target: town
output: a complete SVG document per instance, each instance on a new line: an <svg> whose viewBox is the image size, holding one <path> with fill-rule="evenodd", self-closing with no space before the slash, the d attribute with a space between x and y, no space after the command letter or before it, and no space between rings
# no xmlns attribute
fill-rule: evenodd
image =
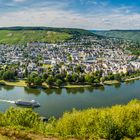
<svg viewBox="0 0 140 140"><path fill-rule="evenodd" d="M47 43L40 43L38 42L28 43L25 45L8 45L0 44L0 62L1 70L3 70L10 66L12 71L16 71L17 78L24 78L32 73L38 73L41 77L45 73L49 73L50 70L52 75L53 72L53 75L66 73L71 76L73 73L77 73L77 70L79 70L79 73L86 74L101 72L100 75L102 77L109 76L107 75L112 74L127 73L137 71L140 67L140 62L139 58L134 55L131 55L132 52L126 51L125 47L129 45L130 41L123 41L115 38L109 39L106 38L98 39L91 36L86 36L88 37L83 37L77 40L71 40L63 42L51 44ZM12 67L13 66L18 66L16 67Z"/></svg>

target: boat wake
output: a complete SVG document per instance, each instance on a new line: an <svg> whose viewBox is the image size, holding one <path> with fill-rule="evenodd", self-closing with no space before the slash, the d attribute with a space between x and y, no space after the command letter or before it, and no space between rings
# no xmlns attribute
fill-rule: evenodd
<svg viewBox="0 0 140 140"><path fill-rule="evenodd" d="M0 102L5 102L15 104L15 101L8 100L4 100L0 99Z"/></svg>

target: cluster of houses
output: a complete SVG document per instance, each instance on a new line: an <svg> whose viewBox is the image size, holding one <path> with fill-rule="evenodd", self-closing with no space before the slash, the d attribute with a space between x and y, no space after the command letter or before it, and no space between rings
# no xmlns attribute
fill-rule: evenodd
<svg viewBox="0 0 140 140"><path fill-rule="evenodd" d="M98 71L102 71L103 72L103 76L107 76L110 72L114 74L123 72L124 73L137 70L140 68L140 60L134 56L124 51L127 44L119 40L115 39L96 39L92 37L86 37L88 38L83 38L77 41L72 40L65 42L54 44L42 43L36 42L32 43L28 43L25 45L3 45L5 44L0 45L0 64L1 66L12 65L17 65L19 66L17 70L18 74L18 76L22 78L22 77L26 70L28 70L28 73L35 71L39 73L45 72L49 69L50 69L55 72L62 73L60 72L65 71L70 74L74 72L76 67L79 66L82 68L85 73L89 73Z"/></svg>

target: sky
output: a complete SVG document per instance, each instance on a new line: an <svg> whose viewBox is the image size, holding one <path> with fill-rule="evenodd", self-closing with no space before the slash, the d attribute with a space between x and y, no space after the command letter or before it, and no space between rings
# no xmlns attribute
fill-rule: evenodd
<svg viewBox="0 0 140 140"><path fill-rule="evenodd" d="M97 30L120 29L140 29L140 0L0 0L0 27L19 26L39 26L54 27L79 28Z"/></svg>

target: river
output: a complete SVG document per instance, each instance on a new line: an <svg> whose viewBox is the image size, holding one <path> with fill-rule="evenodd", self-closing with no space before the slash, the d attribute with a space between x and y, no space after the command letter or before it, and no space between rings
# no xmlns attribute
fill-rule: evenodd
<svg viewBox="0 0 140 140"><path fill-rule="evenodd" d="M33 110L37 112L42 116L48 117L53 116L58 117L62 116L63 112L70 111L74 108L79 110L81 109L85 109L95 107L97 108L102 107L106 107L118 104L127 104L130 100L135 99L140 99L140 80L136 80L138 81L132 81L129 83L123 83L120 85L116 85L108 86L97 88L87 88L59 89L49 89L45 90L41 89L35 89L20 87L18 87L0 86L0 107L0 111L4 112L6 110L10 107L12 106L16 107L16 105L11 102L10 101L13 101L20 99L25 100L34 100L38 101L41 105L42 106ZM6 100L10 102L2 101L1 100Z"/></svg>

